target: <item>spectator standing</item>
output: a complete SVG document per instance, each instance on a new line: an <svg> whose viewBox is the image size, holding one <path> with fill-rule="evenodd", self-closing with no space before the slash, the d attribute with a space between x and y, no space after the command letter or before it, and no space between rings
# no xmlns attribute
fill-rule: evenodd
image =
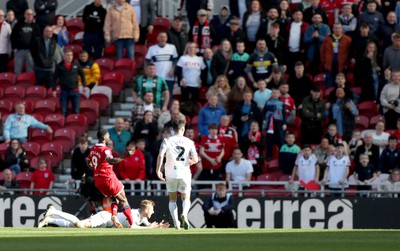
<svg viewBox="0 0 400 251"><path fill-rule="evenodd" d="M203 59L203 60L205 67L201 72L201 80L202 86L209 87L214 84L214 81L212 71L212 64L214 53L212 49L208 48L204 50Z"/></svg>
<svg viewBox="0 0 400 251"><path fill-rule="evenodd" d="M272 23L270 27L269 32L266 36L266 41L269 52L273 54L276 58L279 64L282 68L286 69L287 61L287 52L288 48L287 46L287 42L284 37L280 35L280 27L279 23L275 22L273 23Z"/></svg>
<svg viewBox="0 0 400 251"><path fill-rule="evenodd" d="M379 75L381 71L378 49L376 43L371 41L367 44L365 52L359 63L360 74L359 75L359 83L362 83L361 101L366 101L371 100L379 102L378 96L379 94Z"/></svg>
<svg viewBox="0 0 400 251"><path fill-rule="evenodd" d="M207 12L206 13L207 18L211 17L211 15L214 5L214 0L201 0L197 1L187 0L180 0L180 2L178 10L178 14L181 15L181 11L183 7L184 2L186 2L185 6L186 12L189 22L190 27L193 27L196 21L196 12L198 16L198 11L202 9Z"/></svg>
<svg viewBox="0 0 400 251"><path fill-rule="evenodd" d="M22 103L17 103L15 106L16 113L9 116L5 122L3 131L4 137L6 143L10 142L11 139L18 139L22 143L27 142L28 136L28 128L36 128L46 130L50 133L53 132L50 126L44 124L38 121L32 116L25 113L25 105Z"/></svg>
<svg viewBox="0 0 400 251"><path fill-rule="evenodd" d="M248 78L253 85L256 86L256 82L261 79L266 79L270 77L272 70L273 66L275 66L279 63L274 55L268 51L265 39L258 39L257 42L256 49L249 59L246 70Z"/></svg>
<svg viewBox="0 0 400 251"><path fill-rule="evenodd" d="M47 166L46 160L43 157L39 157L38 162L39 168L33 173L30 188L33 189L52 189L55 178L53 172ZM32 194L37 195L44 195L48 194L48 191L44 192L40 191L35 191L30 193L32 196Z"/></svg>
<svg viewBox="0 0 400 251"><path fill-rule="evenodd" d="M399 71L400 69L400 60L397 59L400 57L400 33L396 32L392 34L392 45L385 49L383 59L383 69L391 68L389 69L392 71Z"/></svg>
<svg viewBox="0 0 400 251"><path fill-rule="evenodd" d="M311 89L310 93L311 95L305 98L302 103L302 108L301 112L302 118L301 128L302 138L302 142L305 144L317 144L319 143L323 133L322 128L322 123L325 117L325 103L320 97L320 90L319 86L316 86Z"/></svg>
<svg viewBox="0 0 400 251"><path fill-rule="evenodd" d="M144 112L144 116L143 119L135 124L133 136L132 138L135 140L140 139L144 139L145 141L146 147L145 151L149 152L151 151L151 147L153 142L156 141L158 134L158 128L157 121L153 116L153 112L148 110Z"/></svg>
<svg viewBox="0 0 400 251"><path fill-rule="evenodd" d="M385 23L384 19L382 15L377 9L377 2L374 1L376 0L369 0L367 3L367 10L363 12L360 16L359 23L368 23L369 25L370 31L375 34L380 26Z"/></svg>
<svg viewBox="0 0 400 251"><path fill-rule="evenodd" d="M377 32L376 33L377 37L379 37L382 45L382 48L385 49L391 45L392 44L392 40L391 38L392 34L396 32L400 32L400 30L398 24L396 24L396 18L397 20L396 14L392 11L391 10L386 17L385 23L381 24L378 28Z"/></svg>
<svg viewBox="0 0 400 251"><path fill-rule="evenodd" d="M231 89L227 78L225 75L219 75L216 79L214 85L209 88L206 94L207 99L210 95L215 95L218 97L219 105L225 109L226 109L227 99Z"/></svg>
<svg viewBox="0 0 400 251"><path fill-rule="evenodd" d="M220 120L220 124L218 127L218 136L224 139L224 151L225 153L222 159L222 163L223 171L224 174L226 164L228 161L232 159L233 150L238 147L238 136L236 130L236 129L231 126L231 120L229 116L227 115L223 115Z"/></svg>
<svg viewBox="0 0 400 251"><path fill-rule="evenodd" d="M70 43L69 38L69 34L66 25L66 21L64 16L58 15L57 15L54 20L54 24L52 27L55 38L56 36L57 44L59 45L62 50L66 44L67 45Z"/></svg>
<svg viewBox="0 0 400 251"><path fill-rule="evenodd" d="M229 193L227 193L226 183L221 183L216 185L216 191L212 195L202 206L204 213L205 220L207 229L212 227L219 228L234 228L235 226L233 211L234 207L234 203L233 196Z"/></svg>
<svg viewBox="0 0 400 251"><path fill-rule="evenodd" d="M321 16L322 20L321 20L324 24L328 25L328 17L325 10L320 4L320 0L311 0L311 5L310 7L305 9L304 12L304 21L311 25L315 22L312 20L315 14L319 14Z"/></svg>
<svg viewBox="0 0 400 251"><path fill-rule="evenodd" d="M0 73L5 72L7 72L7 69L8 61L11 55L12 50L11 43L11 26L5 20L5 15L4 11L0 8Z"/></svg>
<svg viewBox="0 0 400 251"><path fill-rule="evenodd" d="M214 31L218 31L215 35L215 41L212 42L215 44L220 44L223 38L224 34L226 34L229 29L229 25L230 21L233 17L230 13L229 8L227 5L222 5L220 10L219 15L214 15L214 16L210 22L210 26L212 26L214 30Z"/></svg>
<svg viewBox="0 0 400 251"><path fill-rule="evenodd" d="M352 133L355 128L355 117L358 116L358 110L356 106L353 101L347 98L343 89L339 87L336 91L336 101L332 105L330 112L331 116L331 122L336 124L338 132L343 136L343 138L346 142L351 139Z"/></svg>
<svg viewBox="0 0 400 251"><path fill-rule="evenodd" d="M309 25L308 23L303 21L303 13L299 10L294 10L292 22L288 25L287 30L288 36L287 40L288 44L288 60L288 68L290 73L294 66L294 62L300 61L305 62L305 51L306 49L304 41L304 37L306 30Z"/></svg>
<svg viewBox="0 0 400 251"><path fill-rule="evenodd" d="M203 59L196 55L196 44L190 41L186 46L185 51L185 55L179 58L177 65L176 72L177 77L178 75L178 80L180 80L181 90L181 100L184 101L192 100L193 101L198 101L201 84L201 71L205 69L205 65Z"/></svg>
<svg viewBox="0 0 400 251"><path fill-rule="evenodd" d="M6 16L6 22L10 24L11 28L12 29L13 29L15 25L18 21L15 16L15 14L13 10L8 10Z"/></svg>
<svg viewBox="0 0 400 251"><path fill-rule="evenodd" d="M266 102L270 99L272 90L266 88L266 81L262 79L258 81L258 89L254 94L253 100L257 103L258 108L262 111L264 107Z"/></svg>
<svg viewBox="0 0 400 251"><path fill-rule="evenodd" d="M267 17L266 21L262 23L256 35L257 39L262 38L266 39L267 37L267 35L271 33L272 25L272 24L277 23L279 26L278 20L279 16L278 9L275 7L271 7L270 9L266 10L267 12Z"/></svg>
<svg viewBox="0 0 400 251"><path fill-rule="evenodd" d="M104 33L103 29L105 21L106 13L107 13L106 9L102 5L102 0L95 0L90 4L85 6L83 13L82 19L85 25L84 28L83 47L84 51L85 49L91 56L93 52L93 58L97 59L102 57L102 50L104 46Z"/></svg>
<svg viewBox="0 0 400 251"><path fill-rule="evenodd" d="M53 77L54 71L55 59L56 61L57 43L53 36L53 30L51 26L46 26L43 31L43 36L36 38L31 47L30 50L34 63L34 69L36 81L36 85L40 85L45 86L48 90L51 86L51 81Z"/></svg>
<svg viewBox="0 0 400 251"><path fill-rule="evenodd" d="M341 191L343 186L346 187L347 177L349 173L350 161L349 157L346 155L344 155L344 144L340 143L336 145L336 154L329 159L324 173L324 177L321 183L325 185L328 181L333 184L328 185L330 189L334 191ZM337 197L341 195L336 193L332 195Z"/></svg>
<svg viewBox="0 0 400 251"><path fill-rule="evenodd" d="M288 124L292 123L295 120L296 116L296 108L295 103L292 97L290 96L289 91L289 85L285 82L283 82L279 87L279 89L281 93L280 100L284 102L285 106L286 114L286 120Z"/></svg>
<svg viewBox="0 0 400 251"><path fill-rule="evenodd" d="M232 58L230 62L228 74L229 82L230 86L234 85L236 79L240 76L245 77L247 76L246 71L246 66L250 56L249 54L245 52L245 45L244 41L237 41L236 44L236 51L232 56Z"/></svg>
<svg viewBox="0 0 400 251"><path fill-rule="evenodd" d="M258 107L256 102L252 100L253 96L253 92L245 92L243 97L243 101L240 102L236 107L233 114L232 124L235 126L238 134L238 136L241 142L248 138L248 134L250 130L250 124L254 121L259 122L260 118L260 111Z"/></svg>
<svg viewBox="0 0 400 251"><path fill-rule="evenodd" d="M171 102L171 104L168 111L162 112L158 118L158 128L160 132L164 127L167 122L171 121L172 115L175 112L173 111L178 111L179 113L179 120L185 120L185 116L184 114L180 112L180 101L175 99Z"/></svg>
<svg viewBox="0 0 400 251"><path fill-rule="evenodd" d="M207 20L207 11L203 9L199 9L197 13L197 19L198 19L194 24L189 31L189 40L195 43L196 47L196 53L199 55L203 55L205 49L207 48L211 48L214 43L213 39L215 36L215 31L213 27L209 25L208 21Z"/></svg>
<svg viewBox="0 0 400 251"><path fill-rule="evenodd" d="M304 145L302 150L302 154L299 154L297 159L296 159L294 167L291 176L290 182L292 183L294 180L296 176L298 176L300 182L302 181L307 184L311 181L314 181L317 185L319 181L320 172L317 158L312 152L310 145L305 144L307 145Z"/></svg>
<svg viewBox="0 0 400 251"><path fill-rule="evenodd" d="M114 149L120 154L121 154L126 150L126 146L127 144L131 139L131 133L125 130L124 129L124 122L123 118L117 118L114 123L114 127L113 127L107 130L110 135L110 139L113 141L114 145Z"/></svg>
<svg viewBox="0 0 400 251"><path fill-rule="evenodd" d="M36 19L35 17L36 22L39 26L40 30L43 31L44 27L48 25L52 25L54 20L55 20L55 16L58 5L58 1L56 0L35 0L34 4L34 8L36 13Z"/></svg>
<svg viewBox="0 0 400 251"><path fill-rule="evenodd" d="M211 70L213 78L213 79L217 79L217 76L223 75L227 75L228 73L229 67L231 60L233 52L232 46L228 39L223 39L221 43L220 48L215 53L212 60L211 66Z"/></svg>
<svg viewBox="0 0 400 251"><path fill-rule="evenodd" d="M93 179L93 172L86 162L86 159L89 155L90 151L88 145L89 147L89 142L87 138L83 137L82 136L79 140L77 147L73 150L73 152L71 160L71 175L72 179L77 180L81 180L85 174L85 179L87 179L91 175Z"/></svg>
<svg viewBox="0 0 400 251"><path fill-rule="evenodd" d="M157 38L158 44L149 47L146 56L146 63L152 62L156 67L156 75L164 79L168 86L169 92L169 96L172 97L173 95L173 88L175 81L175 67L178 60L178 56L177 51L175 45L167 43L168 38L167 33L163 31L158 34Z"/></svg>
<svg viewBox="0 0 400 251"><path fill-rule="evenodd" d="M319 67L320 69L320 61L321 57L320 50L323 42L327 36L331 34L329 26L321 22L323 21L322 17L320 13L315 13L312 18L312 24L308 26L304 35L304 43L308 46L307 53L307 57L310 62L310 67L309 71L313 74L320 72Z"/></svg>
<svg viewBox="0 0 400 251"><path fill-rule="evenodd" d="M387 174L391 173L394 169L398 167L400 163L400 150L397 146L398 142L398 139L394 136L389 136L388 141L388 145L383 151L380 156L378 169L376 170L382 173L387 173Z"/></svg>
<svg viewBox="0 0 400 251"><path fill-rule="evenodd" d="M233 159L229 162L227 163L226 168L226 180L227 182L234 181L251 181L253 172L253 168L252 163L244 158L243 159L243 154L239 147L233 150ZM244 188L248 188L250 184L244 184Z"/></svg>
<svg viewBox="0 0 400 251"><path fill-rule="evenodd" d="M383 108L383 111L385 118L386 125L387 129L396 129L396 125L397 121L400 117L399 95L400 93L400 70L394 70L391 75L391 82L387 83L383 88L380 97L380 102ZM400 42L400 36L399 39Z"/></svg>
<svg viewBox="0 0 400 251"><path fill-rule="evenodd" d="M140 33L139 28L137 17L132 7L124 0L116 0L116 2L108 9L105 20L104 29L105 41L107 44L112 43L116 46L116 59L122 59L124 55L124 48L126 52L126 58L134 60L134 43L138 42Z"/></svg>
<svg viewBox="0 0 400 251"><path fill-rule="evenodd" d="M326 77L327 81L326 83L326 87L330 87L334 86L334 80L337 73L342 72L346 69L350 62L350 56L351 38L343 34L343 29L341 23L335 23L333 27L333 34L329 36L326 36L324 40L320 49L321 59L321 63L324 67L326 71Z"/></svg>
<svg viewBox="0 0 400 251"><path fill-rule="evenodd" d="M212 122L208 127L208 134L204 135L201 140L200 147L200 154L202 162L203 168L201 175L202 180L221 180L221 173L222 159L224 155L224 142L222 138L218 136L218 126Z"/></svg>
<svg viewBox="0 0 400 251"><path fill-rule="evenodd" d="M301 150L295 143L295 137L293 133L288 133L285 138L286 144L284 144L280 147L278 155L279 163L279 168L283 173L284 174L290 175L294 172L293 171L298 155Z"/></svg>
<svg viewBox="0 0 400 251"><path fill-rule="evenodd" d="M60 103L63 116L68 116L68 107L70 101L72 105L72 112L75 114L79 114L80 110L80 104L79 81L78 76L80 77L84 91L85 92L89 91L87 86L84 73L81 67L77 61L73 61L73 53L70 49L64 52L64 60L56 66L56 69L52 79L51 83L53 90L53 95L55 95L57 80L60 84L61 91L60 94Z"/></svg>
<svg viewBox="0 0 400 251"><path fill-rule="evenodd" d="M139 23L140 33L140 37L138 43L141 44L145 44L148 32L150 34L153 32L154 28L154 22L156 15L156 11L157 5L155 0L130 0L130 4L133 8L137 17L138 23Z"/></svg>
<svg viewBox="0 0 400 251"><path fill-rule="evenodd" d="M200 135L203 136L208 134L208 128L210 124L216 124L218 127L221 116L227 114L225 109L219 105L218 104L218 97L215 95L210 95L208 98L208 104L201 108L199 112L198 126Z"/></svg>
<svg viewBox="0 0 400 251"><path fill-rule="evenodd" d="M9 10L13 10L15 14L17 20L20 21L24 20L24 14L25 12L29 7L27 0L8 0L6 6L7 13Z"/></svg>
<svg viewBox="0 0 400 251"><path fill-rule="evenodd" d="M148 63L145 70L145 75L137 78L137 82L134 91L131 93L135 101L136 105L140 105L144 102L142 100L144 97L145 93L149 91L153 92L154 98L154 102L158 107L162 107L162 111L165 112L167 109L170 97L167 85L165 81L162 77L156 75L156 66L152 63Z"/></svg>
<svg viewBox="0 0 400 251"><path fill-rule="evenodd" d="M306 70L302 61L297 61L294 65L294 74L290 75L289 80L288 78L289 92L290 96L294 99L296 107L299 107L307 96L309 96L311 90L312 90L313 86L312 82L309 76L305 74L304 70Z"/></svg>
<svg viewBox="0 0 400 251"><path fill-rule="evenodd" d="M234 49L236 48L236 46L237 42L241 41L244 42L246 38L246 36L242 29L240 27L240 20L234 17L231 19L230 19L228 28L225 31L225 35L224 33L222 39L228 39Z"/></svg>
<svg viewBox="0 0 400 251"><path fill-rule="evenodd" d="M14 66L15 74L18 75L22 72L24 65L27 72L33 72L33 60L30 52L30 48L33 42L36 38L40 36L40 30L38 25L34 21L33 12L31 9L27 9L24 15L25 19L18 22L15 26L11 35L11 40L12 46L14 53Z"/></svg>
<svg viewBox="0 0 400 251"><path fill-rule="evenodd" d="M374 170L377 170L379 165L379 159L380 155L378 146L373 144L373 137L371 133L366 133L364 136L363 141L363 145L358 146L354 155L354 159L355 163L359 163L361 154L367 154L369 157L370 163L374 165Z"/></svg>
<svg viewBox="0 0 400 251"><path fill-rule="evenodd" d="M358 21L356 17L353 15L352 10L351 4L344 4L342 7L342 13L338 16L337 17L335 22L343 24L342 25L344 34L345 34L350 37L354 37L353 36L356 30Z"/></svg>
<svg viewBox="0 0 400 251"><path fill-rule="evenodd" d="M184 53L185 47L187 43L189 40L188 33L184 30L182 28L182 18L179 16L175 16L172 22L172 24L171 29L167 31L168 43L175 45L179 57L181 57Z"/></svg>
<svg viewBox="0 0 400 251"><path fill-rule="evenodd" d="M235 83L230 92L228 96L227 105L227 110L228 114L232 114L236 108L237 104L241 101L243 100L243 96L246 91L251 91L251 88L246 84L246 80L245 77L241 76L235 80Z"/></svg>
<svg viewBox="0 0 400 251"><path fill-rule="evenodd" d="M248 10L245 12L242 21L242 29L243 31L246 35L246 44L247 52L249 53L253 53L254 49L256 48L257 38L257 34L261 28L263 23L265 23L267 18L265 12L262 11L261 5L259 0L252 0Z"/></svg>

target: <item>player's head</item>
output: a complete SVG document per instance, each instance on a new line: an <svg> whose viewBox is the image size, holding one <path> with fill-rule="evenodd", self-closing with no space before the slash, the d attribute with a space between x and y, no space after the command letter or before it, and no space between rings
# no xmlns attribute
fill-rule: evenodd
<svg viewBox="0 0 400 251"><path fill-rule="evenodd" d="M227 186L225 182L221 183L216 184L216 192L218 197L220 198L224 198L226 195L227 190Z"/></svg>
<svg viewBox="0 0 400 251"><path fill-rule="evenodd" d="M289 145L293 145L295 142L295 135L292 133L288 133L285 138L286 143Z"/></svg>
<svg viewBox="0 0 400 251"><path fill-rule="evenodd" d="M45 158L41 157L39 157L38 162L39 170L43 170L42 171L47 169L47 163Z"/></svg>
<svg viewBox="0 0 400 251"><path fill-rule="evenodd" d="M85 152L88 147L89 143L88 139L85 137L81 137L79 140L78 145L81 151L81 152Z"/></svg>
<svg viewBox="0 0 400 251"><path fill-rule="evenodd" d="M150 218L154 212L154 208L155 204L154 201L150 200L142 200L140 204L140 209L142 217Z"/></svg>
<svg viewBox="0 0 400 251"><path fill-rule="evenodd" d="M233 159L237 162L241 162L240 161L243 155L241 149L238 147L234 149L232 155Z"/></svg>
<svg viewBox="0 0 400 251"><path fill-rule="evenodd" d="M104 129L99 129L97 133L97 137L99 141L100 142L104 142L108 140L109 140L110 136L108 132L108 130Z"/></svg>
<svg viewBox="0 0 400 251"><path fill-rule="evenodd" d="M359 160L362 166L367 166L369 162L369 156L366 154L360 154Z"/></svg>
<svg viewBox="0 0 400 251"><path fill-rule="evenodd" d="M338 156L342 156L344 153L344 145L343 143L339 143L335 145L336 149L336 155Z"/></svg>
<svg viewBox="0 0 400 251"><path fill-rule="evenodd" d="M218 131L218 127L215 123L211 123L208 127L208 131L210 136L213 137L215 137L217 135Z"/></svg>
<svg viewBox="0 0 400 251"><path fill-rule="evenodd" d="M177 134L184 135L185 130L186 122L185 120L177 120L172 122L172 127L173 131Z"/></svg>
<svg viewBox="0 0 400 251"><path fill-rule="evenodd" d="M142 138L138 139L134 142L136 142L135 146L137 147L135 148L141 151L144 151L146 146L146 141Z"/></svg>
<svg viewBox="0 0 400 251"><path fill-rule="evenodd" d="M303 147L303 156L307 158L311 155L312 151L311 146L309 144L305 144Z"/></svg>

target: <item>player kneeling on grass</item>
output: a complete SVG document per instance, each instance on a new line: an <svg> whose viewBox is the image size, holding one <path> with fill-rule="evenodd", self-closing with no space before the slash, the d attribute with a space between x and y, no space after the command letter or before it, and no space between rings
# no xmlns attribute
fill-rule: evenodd
<svg viewBox="0 0 400 251"><path fill-rule="evenodd" d="M165 180L161 170L163 163L164 157L166 154L165 173L167 190L169 194L169 210L174 222L175 229L183 228L188 229L189 227L189 223L187 217L190 207L191 177L191 173L190 166L198 162L198 156L195 147L194 142L188 138L184 136L186 122L180 120L172 122L172 127L176 135L164 139L161 145L157 161L157 167L156 174L160 180ZM178 209L176 203L178 190L181 194L182 204L182 211L181 218L182 222L179 222L178 217Z"/></svg>
<svg viewBox="0 0 400 251"><path fill-rule="evenodd" d="M94 228L115 228L114 223L111 218L112 216L110 212L106 211L102 211L83 220L80 220L74 215L57 210L54 206L50 205L49 206L38 226L40 228L44 227L50 224L62 227ZM154 212L155 203L150 200L142 200L139 209L131 209L133 221L131 226L126 217L123 213L118 213L117 217L122 226L128 228L128 227L135 228L167 228L171 225L162 221L160 223L154 222L150 223L149 219Z"/></svg>

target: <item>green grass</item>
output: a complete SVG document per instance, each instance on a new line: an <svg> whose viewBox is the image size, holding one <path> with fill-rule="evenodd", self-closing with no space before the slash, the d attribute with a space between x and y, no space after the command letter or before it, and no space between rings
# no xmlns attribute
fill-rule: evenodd
<svg viewBox="0 0 400 251"><path fill-rule="evenodd" d="M379 251L400 250L400 230L369 230L335 231L324 230L320 231L292 230L237 229L191 229L178 231L174 229L80 229L54 228L0 228L0 250L27 250L32 251L39 250L64 251L62 250L75 251L81 250L90 251L108 250L113 251L137 251L167 250L182 251L229 251L233 250L248 251L256 250L260 251L267 250L271 251L288 250L293 251L302 250L309 251L314 250L333 251L346 250Z"/></svg>

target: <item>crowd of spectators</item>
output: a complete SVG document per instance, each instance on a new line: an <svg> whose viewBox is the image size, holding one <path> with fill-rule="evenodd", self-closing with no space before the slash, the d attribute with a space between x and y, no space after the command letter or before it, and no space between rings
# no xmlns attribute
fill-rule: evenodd
<svg viewBox="0 0 400 251"><path fill-rule="evenodd" d="M194 177L205 180L250 180L265 172L271 172L270 162L279 160L279 170L274 174L297 176L306 183L312 180L323 183L330 182L329 188L339 189L352 173L360 183L368 183L397 168L400 161L397 142L400 137L400 64L397 56L400 52L400 5L387 1L353 1L305 0L298 4L283 0L279 1L239 0L220 7L213 17L214 0L180 1L181 8L185 5L189 23L188 32L182 29L183 17L180 9L169 30L157 30L155 24L156 16L155 1L117 0L107 9L97 0L85 7L82 19L84 23L83 50L76 60L72 51L62 49L71 41L64 16L55 16L57 1L35 1L34 10L28 8L25 1L7 1L7 20L4 11L0 9L0 72L7 71L8 61L13 57L15 74L20 74L23 70L35 72L37 84L55 91L58 82L61 87L60 99L62 114L68 116L68 102L72 102L72 113L79 113L79 93L90 93L90 89L98 84L102 73L94 60L102 57L103 47L115 45L115 59L128 58L134 60L135 44L145 44L147 48L143 74L137 77L133 93L134 105L130 122L118 117L109 132L116 153L121 156L140 151L137 157L129 158L129 162L115 167L122 180L154 179L154 159L160 139L173 135L170 121L186 118L189 134L198 145L202 163L193 168ZM25 133L10 137L9 126L22 121L19 116L12 124L10 115L5 124L6 141L12 138L26 139ZM361 132L370 126L360 126L359 120L366 117L371 123L370 131ZM370 104L377 114L364 113L361 104ZM379 116L379 123L372 124L372 116ZM51 131L50 127L36 123L37 127ZM83 152L83 140L75 151ZM152 36L157 40L153 43L148 39ZM79 176L73 167L75 180ZM11 165L12 172L19 171Z"/></svg>

